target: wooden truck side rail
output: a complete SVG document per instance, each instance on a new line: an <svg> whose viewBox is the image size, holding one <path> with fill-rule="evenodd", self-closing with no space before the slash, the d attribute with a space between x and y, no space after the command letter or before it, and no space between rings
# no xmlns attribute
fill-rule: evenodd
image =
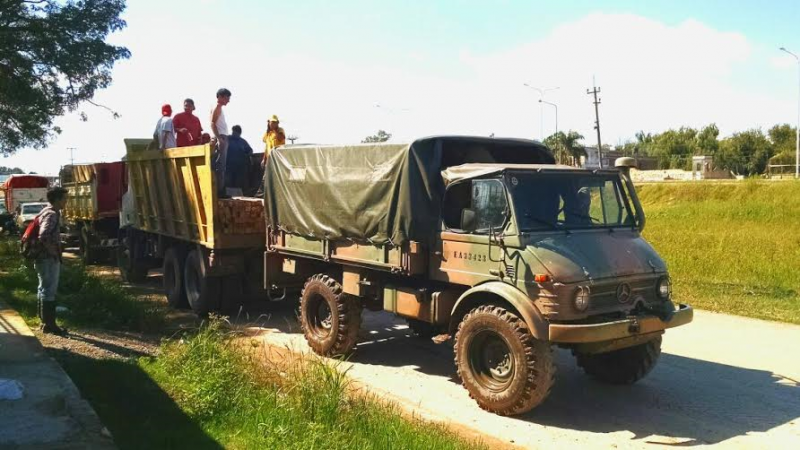
<svg viewBox="0 0 800 450"><path fill-rule="evenodd" d="M130 144L127 159L130 186L134 196L136 228L186 242L195 243L210 249L259 248L264 246L265 237L263 227L263 207L260 201L250 200L258 204L260 219L256 220L262 228L237 228L229 226L232 216L240 211L247 200L218 200L217 195L216 181L212 167L212 147L207 144L198 146L175 148L164 151L156 150L137 150Z"/></svg>

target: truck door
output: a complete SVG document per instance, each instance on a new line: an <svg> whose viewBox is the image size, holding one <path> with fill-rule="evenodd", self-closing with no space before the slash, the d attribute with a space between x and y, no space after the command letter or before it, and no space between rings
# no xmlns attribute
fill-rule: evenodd
<svg viewBox="0 0 800 450"><path fill-rule="evenodd" d="M472 286L488 280L497 279L501 268L500 258L502 250L496 245L490 245L490 235L501 233L509 223L509 207L505 187L500 179L476 179L456 183L448 187L443 205L442 230L433 250L430 278L463 285Z"/></svg>

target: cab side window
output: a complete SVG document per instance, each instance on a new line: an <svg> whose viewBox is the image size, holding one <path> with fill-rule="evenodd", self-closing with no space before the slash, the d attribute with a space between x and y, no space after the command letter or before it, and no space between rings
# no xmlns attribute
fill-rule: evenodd
<svg viewBox="0 0 800 450"><path fill-rule="evenodd" d="M447 229L460 232L479 233L488 233L490 229L499 229L506 223L509 209L504 184L498 180L472 180L450 186L446 193L443 208L443 220Z"/></svg>

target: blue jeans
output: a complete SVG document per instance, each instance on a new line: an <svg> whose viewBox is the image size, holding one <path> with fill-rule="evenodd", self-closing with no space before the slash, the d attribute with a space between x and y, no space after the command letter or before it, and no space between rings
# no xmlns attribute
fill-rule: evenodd
<svg viewBox="0 0 800 450"><path fill-rule="evenodd" d="M39 282L37 294L37 298L41 301L46 302L54 301L58 287L60 272L60 261L54 258L43 258L35 261L34 265L38 275Z"/></svg>

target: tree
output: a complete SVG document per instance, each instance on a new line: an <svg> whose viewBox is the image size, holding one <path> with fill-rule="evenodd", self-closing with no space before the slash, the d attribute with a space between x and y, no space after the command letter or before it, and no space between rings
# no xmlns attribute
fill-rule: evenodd
<svg viewBox="0 0 800 450"><path fill-rule="evenodd" d="M119 17L125 7L125 0L1 0L0 5L0 134L0 153L7 155L27 146L41 148L55 135L62 131L52 123L56 117L75 110L84 102L92 103L95 92L112 84L111 69L116 61L131 57L128 49L108 44L104 41L110 33L120 30L127 24ZM85 121L86 115L82 112L81 116Z"/></svg>
<svg viewBox="0 0 800 450"><path fill-rule="evenodd" d="M21 169L18 167L11 168L11 167L0 166L0 175L22 174L26 173Z"/></svg>
<svg viewBox="0 0 800 450"><path fill-rule="evenodd" d="M563 164L578 165L581 156L586 156L585 146L580 141L584 139L582 135L575 131L571 130L566 133L560 131L548 137L544 140L544 144L554 151L557 163Z"/></svg>
<svg viewBox="0 0 800 450"><path fill-rule="evenodd" d="M763 173L769 160L774 155L774 149L772 144L760 129L753 129L738 133L735 133L721 142L715 160L716 165L731 171L737 174L749 176Z"/></svg>
<svg viewBox="0 0 800 450"><path fill-rule="evenodd" d="M713 123L703 128L696 136L696 144L695 153L696 155L713 156L717 151L719 147L719 140L718 142L719 131L718 127Z"/></svg>
<svg viewBox="0 0 800 450"><path fill-rule="evenodd" d="M380 143L388 141L392 137L392 133L387 133L383 130L378 130L378 132L374 135L366 137L365 139L360 142L364 143Z"/></svg>

